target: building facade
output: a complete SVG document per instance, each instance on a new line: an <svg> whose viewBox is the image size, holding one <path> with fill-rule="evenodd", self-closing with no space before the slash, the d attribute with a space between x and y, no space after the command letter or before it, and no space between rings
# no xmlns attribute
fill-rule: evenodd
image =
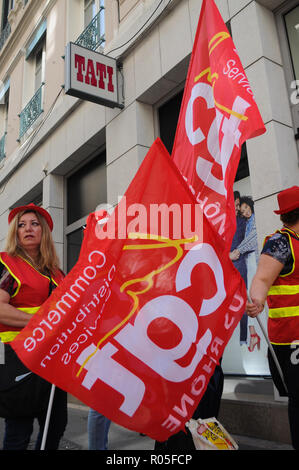
<svg viewBox="0 0 299 470"><path fill-rule="evenodd" d="M113 207L126 189L155 138L160 136L171 152L189 62L202 2L198 0L25 0L0 0L1 24L0 55L0 242L3 249L7 228L7 216L11 208L29 202L40 204L51 213L54 220L54 238L63 267L66 272L75 264L79 253L86 216L101 204L110 203ZM251 195L254 201L257 231L260 246L265 235L273 231L279 222L273 211L276 207L276 195L280 190L299 183L299 0L214 0L229 28L255 96L267 130L265 134L247 142L243 149L235 186L242 194ZM118 59L121 107L111 108L65 94L65 47L70 42L75 42ZM232 372L254 373L254 367L248 372L232 368Z"/></svg>

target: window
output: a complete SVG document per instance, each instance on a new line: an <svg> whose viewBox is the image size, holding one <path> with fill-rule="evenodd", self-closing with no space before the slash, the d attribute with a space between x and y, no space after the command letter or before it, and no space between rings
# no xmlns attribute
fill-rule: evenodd
<svg viewBox="0 0 299 470"><path fill-rule="evenodd" d="M5 156L5 142L7 131L8 114L9 102L9 88L10 82L8 79L4 84L3 88L0 92L0 162Z"/></svg>
<svg viewBox="0 0 299 470"><path fill-rule="evenodd" d="M104 0L84 0L84 26L87 27L100 10L104 8ZM101 25L102 29L103 31L103 25Z"/></svg>
<svg viewBox="0 0 299 470"><path fill-rule="evenodd" d="M183 90L176 95L159 108L158 112L159 116L160 132L160 136L162 141L170 154L171 154L174 141L177 124L179 116L180 109L181 103L183 96Z"/></svg>
<svg viewBox="0 0 299 470"><path fill-rule="evenodd" d="M46 43L46 21L43 21L35 31L30 40L26 48L26 57L24 72L24 87L23 102L25 105L20 114L20 124L19 141L30 128L31 128L43 111L43 90L45 67Z"/></svg>
<svg viewBox="0 0 299 470"><path fill-rule="evenodd" d="M3 0L2 3L2 13L1 22L0 27L1 25L0 38L0 50L2 49L8 38L11 32L11 28L9 23L8 22L8 16L10 9L10 5L9 0Z"/></svg>
<svg viewBox="0 0 299 470"><path fill-rule="evenodd" d="M84 0L84 27L87 27L90 23L96 14L96 0Z"/></svg>
<svg viewBox="0 0 299 470"><path fill-rule="evenodd" d="M298 55L299 47L299 5L298 5L286 14L285 13L284 18L287 35L290 51L292 66L293 70L294 78L299 81L299 53Z"/></svg>
<svg viewBox="0 0 299 470"><path fill-rule="evenodd" d="M68 178L67 183L67 196L68 202L67 221L68 225L85 216L94 211L100 203L105 203L107 199L106 172L106 153L103 152Z"/></svg>
<svg viewBox="0 0 299 470"><path fill-rule="evenodd" d="M83 238L83 227L86 222L86 218L90 212L94 212L99 204L107 202L106 160L106 153L104 150L88 163L79 169L67 178L67 186L66 190L67 196L67 225L66 229L67 241L67 258L66 262L68 272L74 265L78 258Z"/></svg>
<svg viewBox="0 0 299 470"><path fill-rule="evenodd" d="M3 10L2 18L2 30L5 28L8 22L8 16L10 9L10 0L4 0L2 6L2 12Z"/></svg>
<svg viewBox="0 0 299 470"><path fill-rule="evenodd" d="M43 43L35 55L35 90L36 92L41 85L43 80L42 74L43 70Z"/></svg>
<svg viewBox="0 0 299 470"><path fill-rule="evenodd" d="M83 241L84 231L83 226L81 226L81 227L67 235L67 272L68 272L73 268L77 261L80 253L81 246Z"/></svg>
<svg viewBox="0 0 299 470"><path fill-rule="evenodd" d="M299 149L299 58L298 54L299 46L299 0L290 0L276 11L276 17L279 36L283 61L283 65L288 91L290 98L290 106L293 120L294 134L298 144L298 151Z"/></svg>
<svg viewBox="0 0 299 470"><path fill-rule="evenodd" d="M79 22L70 21L70 31L72 36L79 33L79 35L75 41L75 43L92 50L96 50L99 46L104 44L105 40L105 15L104 0L84 0L84 2L74 5L76 9L72 8L71 13L73 18L82 18L82 23L80 27ZM74 27L75 23L80 29Z"/></svg>

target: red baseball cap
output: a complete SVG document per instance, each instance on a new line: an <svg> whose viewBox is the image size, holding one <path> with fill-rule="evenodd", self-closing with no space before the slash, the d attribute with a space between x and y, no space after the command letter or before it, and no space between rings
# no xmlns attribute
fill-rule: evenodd
<svg viewBox="0 0 299 470"><path fill-rule="evenodd" d="M10 223L17 214L22 211L31 211L36 212L43 216L45 219L51 231L53 230L53 221L49 213L44 209L43 208L32 203L29 204L24 206L20 206L15 208L10 211L8 218L8 223Z"/></svg>
<svg viewBox="0 0 299 470"><path fill-rule="evenodd" d="M297 208L299 208L299 186L293 186L280 192L277 196L278 203L279 207L279 210L278 210L273 211L277 214L284 214L296 209Z"/></svg>

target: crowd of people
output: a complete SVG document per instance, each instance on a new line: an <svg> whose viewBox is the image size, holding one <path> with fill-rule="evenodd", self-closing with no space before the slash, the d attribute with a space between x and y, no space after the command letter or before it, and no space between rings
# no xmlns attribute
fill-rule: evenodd
<svg viewBox="0 0 299 470"><path fill-rule="evenodd" d="M38 419L39 431L35 448L40 450L51 388L50 384L26 368L18 358L10 344L63 279L64 275L60 268L52 237L53 221L47 210L33 204L14 208L8 215L9 228L5 250L0 255L0 340L4 343L5 361L0 366L0 417L5 418L4 450L23 450L27 448L33 431L33 420ZM259 346L260 340L252 324L248 323L248 319L254 318L263 311L267 300L269 308L268 333L283 372L287 390L283 390L283 383L270 353L269 363L274 382L280 392L288 396L290 425L293 447L299 450L299 359L294 352L294 343L299 345L299 186L294 186L278 193L279 210L274 211L280 215L283 227L267 238L258 262L257 241L253 200L235 193L237 228L231 249L230 257L243 278L250 294L240 326L240 342L247 342L249 351ZM52 411L44 450L57 450L67 424L67 393L55 387ZM220 363L211 378L205 393L193 415L193 419L217 417L223 388L223 373ZM88 422L89 449L107 450L110 420L94 410L89 410ZM166 443L156 443L155 449L163 450L190 450L194 448L190 432L174 434ZM249 342L247 336L248 327L250 334Z"/></svg>

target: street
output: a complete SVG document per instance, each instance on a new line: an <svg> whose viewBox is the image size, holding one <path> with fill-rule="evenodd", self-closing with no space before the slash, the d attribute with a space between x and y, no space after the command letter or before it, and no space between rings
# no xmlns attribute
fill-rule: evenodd
<svg viewBox="0 0 299 470"><path fill-rule="evenodd" d="M88 407L70 402L68 407L69 413L68 424L63 438L60 445L60 450L82 450L80 451L88 450L88 436L87 427ZM114 423L111 423L109 434L109 438L108 447L109 451L154 451L154 441L148 437L133 431L128 430ZM245 436L233 436L239 446L239 450L292 450L292 446L285 444L272 442ZM0 439L2 447L4 428L4 420L0 418ZM34 440L37 430L35 429L29 448L29 450L34 448Z"/></svg>

